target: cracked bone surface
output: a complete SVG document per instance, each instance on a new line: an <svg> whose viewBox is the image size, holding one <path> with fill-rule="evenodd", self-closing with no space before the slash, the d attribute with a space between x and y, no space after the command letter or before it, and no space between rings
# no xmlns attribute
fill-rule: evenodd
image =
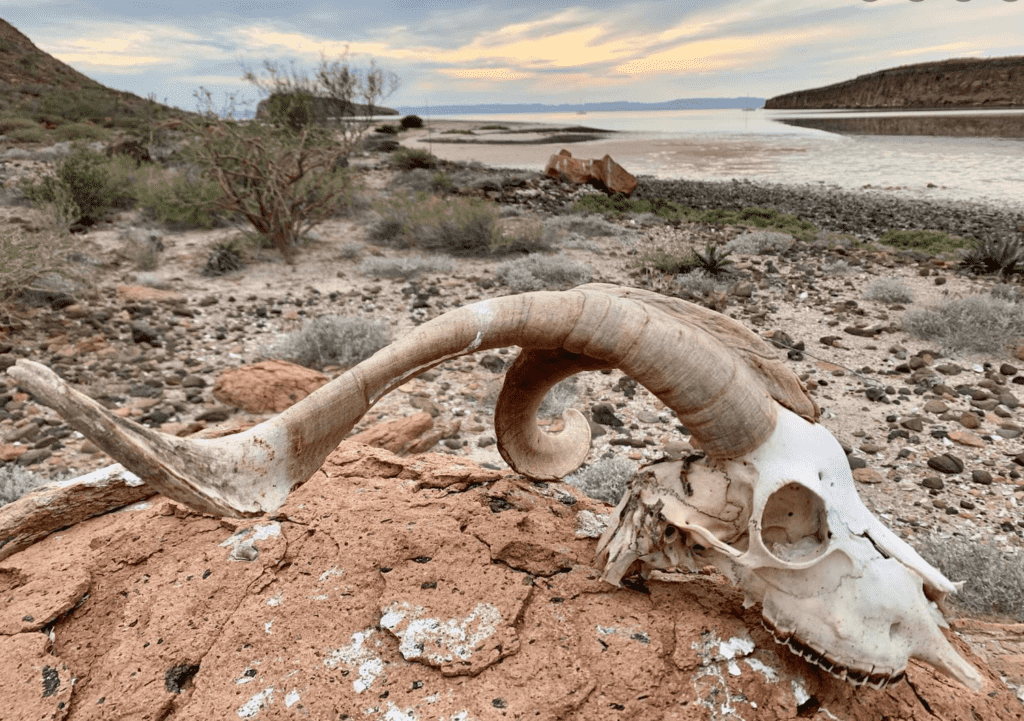
<svg viewBox="0 0 1024 721"><path fill-rule="evenodd" d="M466 353L515 344L524 349L508 372L494 412L499 452L515 470L536 479L560 479L584 461L589 447L589 425L577 410L564 413L565 430L554 436L539 431L534 416L546 392L561 379L584 370L618 368L645 386L677 414L705 455L647 467L633 481L598 546L606 580L617 585L630 572L715 566L744 590L749 603L762 602L764 624L791 650L851 683L881 685L900 678L910 657L921 659L977 691L981 676L952 649L939 628L946 625L936 603L957 588L879 522L860 501L841 445L817 421L819 411L791 370L777 360L774 349L736 321L682 300L607 284L590 284L565 292L538 292L492 299L454 310L421 326L277 416L241 434L214 439L183 439L156 432L113 414L39 364L22 359L8 370L20 386L61 414L69 424L159 492L197 510L218 515L253 516L279 509L292 488L305 482L376 401L421 372Z"/></svg>

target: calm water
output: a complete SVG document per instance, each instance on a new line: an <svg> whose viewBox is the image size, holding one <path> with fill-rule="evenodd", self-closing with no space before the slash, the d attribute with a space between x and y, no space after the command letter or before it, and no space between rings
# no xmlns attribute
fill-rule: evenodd
<svg viewBox="0 0 1024 721"><path fill-rule="evenodd" d="M688 111L613 112L465 116L437 116L436 121L462 119L489 122L532 122L560 126L581 125L619 131L610 139L568 146L576 156L599 157L607 152L631 172L659 177L716 180L737 178L784 183L822 183L856 190L868 184L885 192L912 197L977 201L1024 210L1024 138L883 134L874 133L987 132L979 126L992 125L998 132L1024 134L1024 111L871 112L696 110ZM507 149L486 154L480 148L481 161L505 167L542 167L553 146L521 146L513 150ZM434 153L460 160L472 156L471 149L433 144Z"/></svg>

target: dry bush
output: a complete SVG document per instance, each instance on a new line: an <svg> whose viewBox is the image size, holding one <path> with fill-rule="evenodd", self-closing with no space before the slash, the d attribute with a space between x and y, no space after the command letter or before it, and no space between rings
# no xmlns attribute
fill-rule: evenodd
<svg viewBox="0 0 1024 721"><path fill-rule="evenodd" d="M426 273L452 273L455 268L454 261L450 258L442 256L434 257L392 258L370 257L363 260L359 267L359 272L366 276L382 278L401 278L407 280Z"/></svg>
<svg viewBox="0 0 1024 721"><path fill-rule="evenodd" d="M347 368L355 365L369 357L388 344L387 331L382 323L364 318L335 315L324 315L308 321L300 331L287 334L276 343L262 353L262 357L286 360L310 368L321 369L330 364Z"/></svg>
<svg viewBox="0 0 1024 721"><path fill-rule="evenodd" d="M942 540L927 538L922 541L917 549L923 558L940 570L951 581L966 581L961 591L951 598L953 604L971 613L994 614L1013 617L1019 622L1024 622L1024 558L1021 554L1002 551L992 545L968 540Z"/></svg>
<svg viewBox="0 0 1024 721"><path fill-rule="evenodd" d="M887 304L908 303L913 302L913 292L907 283L899 278L893 277L891 278L880 278L870 283L865 289L864 296L867 300L882 302Z"/></svg>
<svg viewBox="0 0 1024 721"><path fill-rule="evenodd" d="M950 351L967 350L994 353L1002 352L1008 344L1024 336L1024 306L989 294L982 294L953 300L929 309L917 309L909 311L904 318L903 327L910 334L921 339L938 343L945 349Z"/></svg>
<svg viewBox="0 0 1024 721"><path fill-rule="evenodd" d="M619 457L615 457L600 460L565 478L565 482L577 488L590 497L604 502L613 506L617 505L628 487L628 483L637 470L637 465L627 459Z"/></svg>

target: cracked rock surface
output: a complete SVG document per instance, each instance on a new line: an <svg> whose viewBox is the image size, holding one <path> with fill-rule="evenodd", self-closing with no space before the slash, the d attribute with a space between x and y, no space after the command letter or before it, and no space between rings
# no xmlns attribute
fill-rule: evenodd
<svg viewBox="0 0 1024 721"><path fill-rule="evenodd" d="M588 719L1024 719L1024 707L969 645L954 635L956 648L981 669L989 687L977 695L913 662L904 681L883 690L854 689L776 645L760 624L760 608L743 609L741 594L715 575L665 574L621 590L603 583L593 564L595 525L610 508L560 484L538 484L438 453L409 458L347 441L271 516L240 521L201 516L158 496L58 531L0 561L0 678L1 718L10 719ZM74 507L75 486L66 487L65 507Z"/></svg>

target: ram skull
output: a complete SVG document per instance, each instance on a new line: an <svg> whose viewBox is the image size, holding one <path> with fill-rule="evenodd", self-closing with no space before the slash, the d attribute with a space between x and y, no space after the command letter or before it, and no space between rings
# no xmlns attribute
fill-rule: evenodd
<svg viewBox="0 0 1024 721"><path fill-rule="evenodd" d="M771 347L736 321L685 301L645 291L591 283L569 291L527 293L483 301L450 312L424 324L275 417L240 434L216 439L185 439L162 434L119 417L65 383L45 366L22 359L8 371L22 387L59 412L71 425L161 493L196 510L217 515L253 516L277 510L293 488L305 482L366 412L386 394L429 368L473 351L516 345L523 349L507 373L494 413L499 451L513 469L531 478L549 480L566 476L583 462L589 450L590 425L578 410L565 411L563 432L548 435L537 428L536 412L547 391L559 381L580 371L618 368L642 384L675 412L703 453L682 461L648 466L632 482L598 547L607 581L617 584L630 572L715 566L744 590L748 603L761 602L764 622L778 642L850 683L880 686L901 678L910 657L919 658L975 690L982 688L981 675L955 652L939 629L946 626L937 604L958 588L884 526L860 502L842 447L818 422L818 409L794 374L777 360Z"/></svg>

